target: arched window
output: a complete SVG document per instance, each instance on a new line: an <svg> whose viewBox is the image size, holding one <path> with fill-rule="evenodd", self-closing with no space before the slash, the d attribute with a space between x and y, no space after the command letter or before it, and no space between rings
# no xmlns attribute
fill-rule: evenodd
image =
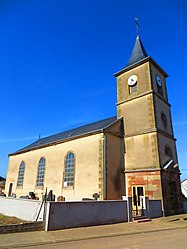
<svg viewBox="0 0 187 249"><path fill-rule="evenodd" d="M75 157L74 153L70 152L66 155L65 161L64 178L64 187L66 187L73 186L74 184L74 180L75 164Z"/></svg>
<svg viewBox="0 0 187 249"><path fill-rule="evenodd" d="M165 129L167 128L167 118L165 114L165 112L164 114L162 111L161 116L162 123Z"/></svg>
<svg viewBox="0 0 187 249"><path fill-rule="evenodd" d="M37 179L36 186L38 186L42 187L44 184L45 167L45 158L42 157L39 162L38 167Z"/></svg>
<svg viewBox="0 0 187 249"><path fill-rule="evenodd" d="M25 168L25 164L23 160L20 165L18 174L17 187L22 187L23 185L24 176Z"/></svg>
<svg viewBox="0 0 187 249"><path fill-rule="evenodd" d="M166 145L165 148L165 155L170 158L172 159L173 158L173 154L171 149L169 145Z"/></svg>

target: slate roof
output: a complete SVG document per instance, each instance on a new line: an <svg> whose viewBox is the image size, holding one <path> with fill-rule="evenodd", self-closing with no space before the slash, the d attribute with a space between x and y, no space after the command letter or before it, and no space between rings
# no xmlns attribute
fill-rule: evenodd
<svg viewBox="0 0 187 249"><path fill-rule="evenodd" d="M127 67L132 65L138 62L147 57L148 57L148 54L146 52L142 42L139 35L138 35L136 39L136 40L131 56L126 66Z"/></svg>
<svg viewBox="0 0 187 249"><path fill-rule="evenodd" d="M0 176L0 181L5 181L6 179Z"/></svg>
<svg viewBox="0 0 187 249"><path fill-rule="evenodd" d="M139 35L137 35L134 47L129 60L125 67L121 70L114 74L115 77L117 77L128 70L132 67L133 67L138 63L140 63L144 61L149 60L153 62L155 64L161 68L147 53L144 47ZM167 77L167 74L161 69L164 73Z"/></svg>
<svg viewBox="0 0 187 249"><path fill-rule="evenodd" d="M13 153L12 153L8 155L13 155L17 154L34 149L48 145L58 142L63 142L61 141L67 140L78 137L84 135L90 134L90 133L102 131L109 126L117 121L117 117L116 116L114 117L108 118L100 121L89 124L76 128L66 131L53 135L39 139L33 143Z"/></svg>

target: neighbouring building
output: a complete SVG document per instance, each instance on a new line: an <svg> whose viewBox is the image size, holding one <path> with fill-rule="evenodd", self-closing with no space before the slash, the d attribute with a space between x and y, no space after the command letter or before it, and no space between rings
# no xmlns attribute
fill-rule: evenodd
<svg viewBox="0 0 187 249"><path fill-rule="evenodd" d="M40 199L45 192L45 189L52 190L56 197L65 197L65 200L81 200L84 198L91 198L98 195L100 200L106 199L108 200L121 199L122 195L131 196L133 201L133 210L140 209L140 196L146 196L152 200L160 200L162 204L162 208L163 214L167 215L182 212L182 199L180 181L180 173L177 156L176 145L176 140L174 136L170 108L171 106L168 101L167 89L166 82L167 74L154 59L147 54L138 34L136 40L130 59L125 68L115 74L117 81L117 116L113 117L90 124L54 135L40 139L24 148L17 151L9 155L9 164L5 191L7 195L17 194L17 196L26 195L32 190Z"/></svg>
<svg viewBox="0 0 187 249"><path fill-rule="evenodd" d="M182 193L185 198L187 198L187 179L183 180L181 183L181 187Z"/></svg>
<svg viewBox="0 0 187 249"><path fill-rule="evenodd" d="M0 194L4 194L5 188L6 179L0 176Z"/></svg>

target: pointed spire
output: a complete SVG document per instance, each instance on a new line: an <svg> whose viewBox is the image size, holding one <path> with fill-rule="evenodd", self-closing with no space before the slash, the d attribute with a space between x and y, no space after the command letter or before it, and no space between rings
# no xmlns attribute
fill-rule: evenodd
<svg viewBox="0 0 187 249"><path fill-rule="evenodd" d="M130 58L126 66L127 67L138 62L147 57L148 57L148 54L146 52L142 43L139 35L137 35L136 41L134 47Z"/></svg>

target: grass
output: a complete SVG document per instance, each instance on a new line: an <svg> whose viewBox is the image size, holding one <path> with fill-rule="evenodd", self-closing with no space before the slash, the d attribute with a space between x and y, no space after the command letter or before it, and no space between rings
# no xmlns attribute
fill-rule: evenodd
<svg viewBox="0 0 187 249"><path fill-rule="evenodd" d="M25 223L25 221L17 218L16 217L6 216L2 214L0 214L0 225L16 224Z"/></svg>

